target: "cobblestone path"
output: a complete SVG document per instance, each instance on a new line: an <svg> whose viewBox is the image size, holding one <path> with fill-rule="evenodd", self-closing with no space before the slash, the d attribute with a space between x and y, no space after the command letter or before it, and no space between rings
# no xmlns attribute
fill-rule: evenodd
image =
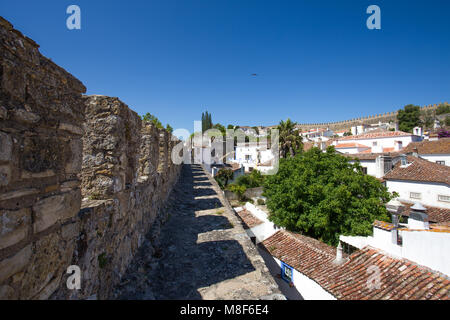
<svg viewBox="0 0 450 320"><path fill-rule="evenodd" d="M155 234L155 229L149 235L131 264L121 283L116 289L115 298L122 299L277 299L281 297L279 289L254 245L245 232L240 221L223 198L222 194L216 183L206 175L201 166L191 165L184 165L179 182L172 193L168 202L170 206L165 210L167 220Z"/></svg>

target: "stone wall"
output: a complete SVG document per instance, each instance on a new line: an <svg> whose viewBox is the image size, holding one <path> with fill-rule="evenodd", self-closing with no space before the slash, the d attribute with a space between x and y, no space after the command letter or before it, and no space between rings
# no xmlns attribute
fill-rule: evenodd
<svg viewBox="0 0 450 320"><path fill-rule="evenodd" d="M179 175L180 167L171 163L170 152L176 141L164 130L142 122L138 115L117 98L101 96L82 96L86 89L81 82L40 54L37 45L12 27L8 22L0 18L0 271L0 299L84 299L94 296L101 299L110 297L113 287L120 279L144 238L154 228L157 235L165 202ZM75 264L81 268L81 290L67 290L67 267Z"/></svg>
<svg viewBox="0 0 450 320"><path fill-rule="evenodd" d="M321 128L328 128L332 130L338 130L349 129L353 126L356 126L364 124L368 125L371 124L376 124L380 122L384 123L395 122L397 121L397 111L393 112L388 112L383 114L379 114L368 116L351 119L342 121L321 123L299 124L298 123L298 127L305 131L312 129ZM440 104L434 104L421 107L422 111L435 110ZM448 104L446 101L444 104Z"/></svg>
<svg viewBox="0 0 450 320"><path fill-rule="evenodd" d="M0 19L0 298L18 298L22 299L47 298L58 287L63 273L70 263L76 242L67 239L63 230L66 223L78 214L81 202L80 181L78 174L81 168L84 109L82 94L86 90L82 83L39 53L38 45L13 28L7 21Z"/></svg>

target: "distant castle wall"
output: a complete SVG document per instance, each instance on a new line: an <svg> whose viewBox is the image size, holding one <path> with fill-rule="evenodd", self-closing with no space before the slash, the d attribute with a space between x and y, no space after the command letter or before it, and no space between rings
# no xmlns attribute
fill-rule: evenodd
<svg viewBox="0 0 450 320"><path fill-rule="evenodd" d="M368 125L372 124L376 124L380 122L385 123L394 122L398 121L396 119L398 111L390 112L363 117L356 118L342 121L334 122L319 123L301 124L297 125L304 131L317 128L328 128L335 131L338 130L350 129L351 127L360 125L364 124ZM421 108L423 111L434 110L440 105L438 104L434 104L432 105L428 105Z"/></svg>

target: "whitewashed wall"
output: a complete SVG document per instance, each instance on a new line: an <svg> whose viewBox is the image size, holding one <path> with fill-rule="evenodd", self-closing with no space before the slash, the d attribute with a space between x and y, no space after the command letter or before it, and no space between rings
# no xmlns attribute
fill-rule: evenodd
<svg viewBox="0 0 450 320"><path fill-rule="evenodd" d="M293 271L293 282L295 287L305 300L336 300L336 298L324 289L317 283L295 269ZM279 259L272 257L277 263L280 267L280 274L281 272L281 263Z"/></svg>
<svg viewBox="0 0 450 320"><path fill-rule="evenodd" d="M450 233L443 232L421 231L400 231L404 244L402 248L402 256L407 259L426 266L434 270L439 271L447 275L450 275Z"/></svg>
<svg viewBox="0 0 450 320"><path fill-rule="evenodd" d="M334 145L341 143L358 143L369 147L373 147L373 142L377 142L377 148L395 148L395 141L402 141L402 148L406 147L409 143L417 141L422 141L422 137L411 135L411 136L389 137L376 138L368 139L356 139L342 140L333 142Z"/></svg>
<svg viewBox="0 0 450 320"><path fill-rule="evenodd" d="M427 160L432 162L441 161L445 161L445 165L450 166L450 154L420 154L420 157Z"/></svg>
<svg viewBox="0 0 450 320"><path fill-rule="evenodd" d="M249 236L256 237L256 244L263 241L271 236L275 233L280 230L280 228L276 228L273 222L268 220L267 213L248 202L245 204L245 209L249 211L253 215L263 222L263 223L252 228L248 230Z"/></svg>
<svg viewBox="0 0 450 320"><path fill-rule="evenodd" d="M450 202L438 201L438 195L443 195L450 196L450 188L448 185L439 183L425 182L406 181L398 180L387 180L386 185L390 193L396 191L399 195L400 200L404 200L423 203L421 204L437 207L446 208L450 208ZM410 199L410 192L421 193L421 199Z"/></svg>

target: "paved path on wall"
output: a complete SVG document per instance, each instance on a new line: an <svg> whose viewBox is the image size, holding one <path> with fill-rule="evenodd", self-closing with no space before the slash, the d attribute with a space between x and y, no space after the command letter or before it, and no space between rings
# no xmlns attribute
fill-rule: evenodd
<svg viewBox="0 0 450 320"><path fill-rule="evenodd" d="M254 245L245 232L241 223L224 200L215 182L207 176L200 166L192 165L183 165L180 179L170 197L166 223L161 227L159 240L145 240L115 293L115 298L124 299L272 299L280 298L278 287ZM153 238L154 232L148 238Z"/></svg>

